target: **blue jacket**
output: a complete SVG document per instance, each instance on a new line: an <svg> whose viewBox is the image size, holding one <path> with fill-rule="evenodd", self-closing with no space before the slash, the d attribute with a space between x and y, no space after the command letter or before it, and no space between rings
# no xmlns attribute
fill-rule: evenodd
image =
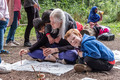
<svg viewBox="0 0 120 80"><path fill-rule="evenodd" d="M113 61L114 59L114 55L112 51L102 43L99 41L98 42L94 36L91 36L84 34L83 39L81 43L81 50L83 53L83 57L89 56L90 57L97 59L102 59L108 61Z"/></svg>

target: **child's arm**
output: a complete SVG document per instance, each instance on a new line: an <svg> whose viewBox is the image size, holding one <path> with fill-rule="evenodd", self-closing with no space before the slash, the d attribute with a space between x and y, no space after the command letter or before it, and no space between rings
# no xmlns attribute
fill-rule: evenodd
<svg viewBox="0 0 120 80"><path fill-rule="evenodd" d="M99 46L95 44L97 43L86 42L84 46L85 52L84 51L83 56L87 56L98 59L101 58L101 54L98 48Z"/></svg>
<svg viewBox="0 0 120 80"><path fill-rule="evenodd" d="M61 36L57 36L59 37L55 38L55 43L59 43L61 39Z"/></svg>
<svg viewBox="0 0 120 80"><path fill-rule="evenodd" d="M53 44L54 43L54 39L52 38L50 34L52 29L50 28L52 28L50 24L47 24L45 27L45 33L48 39L50 44Z"/></svg>
<svg viewBox="0 0 120 80"><path fill-rule="evenodd" d="M53 44L55 40L52 38L50 34L47 34L47 38L48 38L50 44Z"/></svg>

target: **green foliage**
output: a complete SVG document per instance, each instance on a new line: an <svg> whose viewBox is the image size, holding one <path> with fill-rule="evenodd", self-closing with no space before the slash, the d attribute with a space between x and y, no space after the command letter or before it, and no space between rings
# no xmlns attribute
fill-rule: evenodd
<svg viewBox="0 0 120 80"><path fill-rule="evenodd" d="M114 22L118 20L119 21L120 19L118 18L120 14L120 1L118 0L39 0L40 6L41 6L40 15L40 17L42 13L46 10L53 8L60 8L69 13L70 13L73 18L77 21L84 23L88 22L87 21L88 16L90 11L93 6L97 6L99 10L103 11L104 12L103 17L103 23L107 23ZM24 24L27 23L27 18L26 13L23 7L21 11L22 17L22 18L20 22L23 24L24 22Z"/></svg>

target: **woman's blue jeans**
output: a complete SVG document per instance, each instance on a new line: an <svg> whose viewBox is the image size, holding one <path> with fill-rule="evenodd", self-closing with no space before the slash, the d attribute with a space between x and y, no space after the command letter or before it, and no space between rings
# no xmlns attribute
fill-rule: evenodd
<svg viewBox="0 0 120 80"><path fill-rule="evenodd" d="M4 38L4 34L6 30L6 29L9 19L5 19L7 20L5 21L0 20L0 51L3 50Z"/></svg>
<svg viewBox="0 0 120 80"><path fill-rule="evenodd" d="M14 41L14 37L18 24L18 11L14 11L14 17L13 22L10 28L7 38L6 43L8 43L10 41Z"/></svg>

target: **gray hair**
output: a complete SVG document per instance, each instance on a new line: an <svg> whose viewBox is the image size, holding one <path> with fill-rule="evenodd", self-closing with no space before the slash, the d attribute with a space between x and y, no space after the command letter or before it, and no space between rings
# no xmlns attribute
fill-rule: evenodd
<svg viewBox="0 0 120 80"><path fill-rule="evenodd" d="M55 9L51 12L50 17L53 17L54 18L54 22L61 22L62 20L62 25L59 31L59 34L57 35L61 36L64 40L65 30L66 32L65 27L65 20L66 22L65 17L64 11L58 8L56 9Z"/></svg>

